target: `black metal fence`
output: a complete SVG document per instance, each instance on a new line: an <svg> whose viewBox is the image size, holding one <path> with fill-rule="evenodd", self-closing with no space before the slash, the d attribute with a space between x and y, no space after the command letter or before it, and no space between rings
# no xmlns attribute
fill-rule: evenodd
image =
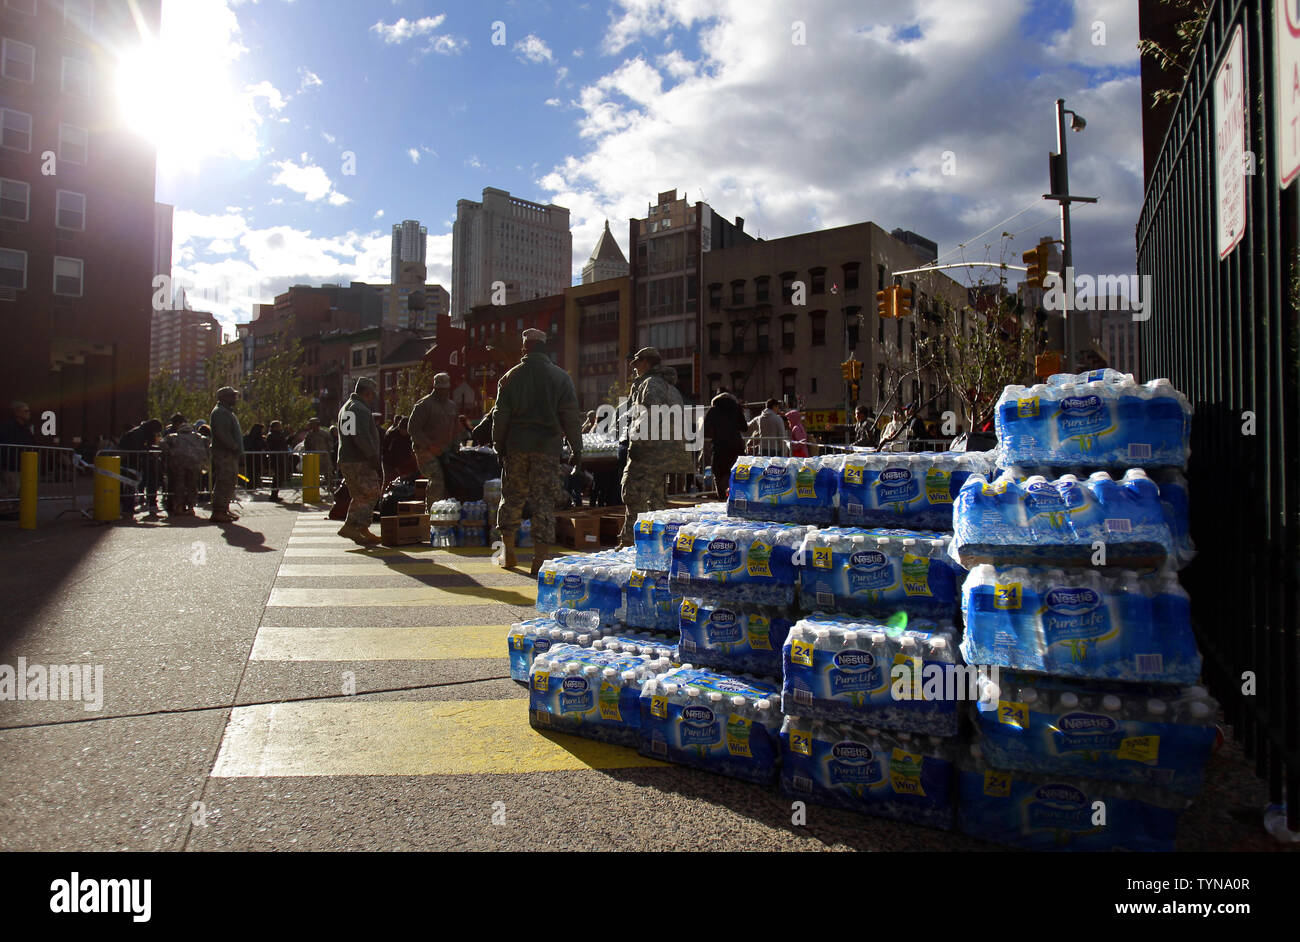
<svg viewBox="0 0 1300 942"><path fill-rule="evenodd" d="M1297 571L1300 530L1300 332L1297 328L1297 182L1282 191L1277 157L1278 135L1294 131L1280 126L1275 83L1274 0L1215 0L1147 189L1137 232L1138 272L1152 277L1151 320L1141 325L1142 369L1146 378L1166 376L1189 396L1195 406L1189 474L1192 534L1200 555L1183 575L1192 597L1194 622L1205 659L1205 676L1275 802L1287 800L1289 828L1300 829L1300 665L1297 654ZM1238 24L1243 28L1246 128L1246 223L1241 243L1221 261L1217 241L1215 75L1227 55Z"/></svg>

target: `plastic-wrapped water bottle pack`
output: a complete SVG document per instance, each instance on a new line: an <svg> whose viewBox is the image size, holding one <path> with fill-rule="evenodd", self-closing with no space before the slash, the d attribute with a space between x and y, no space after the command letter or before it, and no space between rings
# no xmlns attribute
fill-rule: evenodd
<svg viewBox="0 0 1300 942"><path fill-rule="evenodd" d="M1002 670L996 681L981 676L981 698L975 704L975 717L985 760L997 768L1052 774L1074 775L1160 787L1192 797L1202 789L1204 768L1219 734L1215 722L1219 706L1203 687L1071 681Z"/></svg>
<svg viewBox="0 0 1300 942"><path fill-rule="evenodd" d="M633 569L629 576L625 591L626 597L625 621L628 626L671 632L677 630L680 601L670 589L668 573L664 572L645 572Z"/></svg>
<svg viewBox="0 0 1300 942"><path fill-rule="evenodd" d="M461 545L461 540L458 527L448 523L432 523L431 528L431 545L436 548L446 548L457 547Z"/></svg>
<svg viewBox="0 0 1300 942"><path fill-rule="evenodd" d="M781 782L784 793L791 797L896 820L949 830L955 826L956 782L953 741L942 738L884 731L859 725L787 716L781 730Z"/></svg>
<svg viewBox="0 0 1300 942"><path fill-rule="evenodd" d="M529 677L530 697L529 712L530 724L538 729L561 731L607 742L630 746L639 745L641 721L640 695L643 682L670 670L668 660L561 644L534 658Z"/></svg>
<svg viewBox="0 0 1300 942"><path fill-rule="evenodd" d="M837 474L833 466L834 457L802 458L747 456L738 458L732 469L727 501L728 515L740 518L795 523L833 523L836 517Z"/></svg>
<svg viewBox="0 0 1300 942"><path fill-rule="evenodd" d="M451 498L437 501L429 505L429 514L431 523L454 524L461 520L462 504L457 500Z"/></svg>
<svg viewBox="0 0 1300 942"><path fill-rule="evenodd" d="M682 524L726 518L726 507L725 503L709 503L686 508L674 508L639 514L634 527L634 538L637 568L648 571L669 571L672 563L672 553L678 532Z"/></svg>
<svg viewBox="0 0 1300 942"><path fill-rule="evenodd" d="M1091 565L1098 550L1094 544L1104 543L1104 565L1139 568L1162 566L1167 559L1177 564L1174 540L1156 485L1141 469L1131 469L1118 481L1101 471L1084 480L1068 474L1052 481L1037 476L1021 481L1006 473L990 484L982 475L972 475L961 488L955 506L952 554L966 569L985 562L997 565Z"/></svg>
<svg viewBox="0 0 1300 942"><path fill-rule="evenodd" d="M860 723L871 727L944 736L956 736L959 724L958 702L966 682L963 672L954 669L959 661L954 628L949 624L900 628L841 616L821 615L801 620L792 627L783 650L782 704L785 712L805 718Z"/></svg>
<svg viewBox="0 0 1300 942"><path fill-rule="evenodd" d="M459 537L461 546L482 546L487 545L487 506L485 501L464 502L460 509Z"/></svg>
<svg viewBox="0 0 1300 942"><path fill-rule="evenodd" d="M683 598L679 607L681 655L693 663L728 672L739 672L777 678L781 677L781 651L793 622L787 608L739 602L710 602L700 598Z"/></svg>
<svg viewBox="0 0 1300 942"><path fill-rule="evenodd" d="M779 752L778 741L781 719L778 689L767 682L749 676L729 676L683 665L646 682L641 691L641 754L753 782L771 784L775 778Z"/></svg>
<svg viewBox="0 0 1300 942"><path fill-rule="evenodd" d="M527 682L529 670L535 657L546 652L554 645L565 643L585 647L590 646L601 638L598 612L567 610L556 612L553 616L530 619L511 625L507 633L508 654L511 678L517 681Z"/></svg>
<svg viewBox="0 0 1300 942"><path fill-rule="evenodd" d="M995 466L995 452L876 453L838 455L829 460L837 475L838 489L838 522L846 526L897 526L921 529L951 530L953 523L953 502L963 483L972 473L991 474Z"/></svg>
<svg viewBox="0 0 1300 942"><path fill-rule="evenodd" d="M1086 382L1070 382L1082 377L1066 374L1050 377L1048 383L1027 387L1014 385L1005 387L996 407L995 423L1003 464L1078 465L1093 467L1131 466L1140 467L1184 467L1188 456L1192 409L1189 400L1164 378L1138 385L1131 375L1105 371L1108 375Z"/></svg>
<svg viewBox="0 0 1300 942"><path fill-rule="evenodd" d="M809 532L794 557L799 571L801 606L806 610L889 615L901 609L920 616L952 618L958 607L959 570L948 554L949 534L933 531L916 531L884 528L866 529L831 527Z"/></svg>
<svg viewBox="0 0 1300 942"><path fill-rule="evenodd" d="M561 557L545 562L538 575L537 611L550 612L560 607L596 611L600 616L600 625L608 627L626 620L627 587L634 570L631 564L635 553L629 548L622 551L606 551L593 554Z"/></svg>
<svg viewBox="0 0 1300 942"><path fill-rule="evenodd" d="M963 586L962 597L965 631L961 649L966 662L1073 677L1192 685L1199 679L1202 661L1191 627L1189 597L1172 572L1142 576L1130 571L1073 570L981 565L972 569Z"/></svg>
<svg viewBox="0 0 1300 942"><path fill-rule="evenodd" d="M724 601L744 601L769 605L788 605L793 603L796 575L792 559L796 547L811 528L806 526L725 519L681 524L674 547L670 585L675 593Z"/></svg>
<svg viewBox="0 0 1300 942"><path fill-rule="evenodd" d="M976 838L1038 851L1085 851L1118 850L1154 852L1173 852L1179 816L1189 802L1181 797L1161 789L1081 778L1049 776L990 768L980 757L981 747L975 745L970 756L960 763L958 797L958 826L961 832ZM1097 802L1104 802L1106 826L1094 824Z"/></svg>
<svg viewBox="0 0 1300 942"><path fill-rule="evenodd" d="M619 447L618 439L605 435L589 432L582 434L582 447L584 456L593 457L602 457L617 456Z"/></svg>
<svg viewBox="0 0 1300 942"><path fill-rule="evenodd" d="M650 631L637 631L617 626L613 629L606 631L604 637L592 642L592 648L618 653L647 655L657 658L668 658L674 665L679 664L679 645L677 635Z"/></svg>

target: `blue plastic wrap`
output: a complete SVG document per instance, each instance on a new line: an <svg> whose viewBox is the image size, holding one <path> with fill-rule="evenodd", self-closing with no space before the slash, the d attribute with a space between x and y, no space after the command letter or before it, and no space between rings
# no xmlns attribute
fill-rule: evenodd
<svg viewBox="0 0 1300 942"><path fill-rule="evenodd" d="M850 614L857 613L887 616L899 610L931 618L953 618L958 608L958 587L961 573L948 554L949 533L877 528L865 529L832 527L811 531L804 539L794 559L799 567L800 603L804 609Z"/></svg>
<svg viewBox="0 0 1300 942"><path fill-rule="evenodd" d="M685 661L726 672L737 672L780 678L782 669L782 649L793 621L786 608L734 602L711 602L698 598L684 598L680 604L680 654Z"/></svg>
<svg viewBox="0 0 1300 942"><path fill-rule="evenodd" d="M839 523L844 526L875 527L899 527L917 529L951 530L953 525L953 502L963 483L972 473L991 474L995 465L993 452L881 453L843 455L834 459L839 491Z"/></svg>
<svg viewBox="0 0 1300 942"><path fill-rule="evenodd" d="M809 458L746 456L738 458L732 469L728 495L727 511L729 516L757 520L797 523L832 523L836 518L837 475L834 465L836 458L832 456Z"/></svg>

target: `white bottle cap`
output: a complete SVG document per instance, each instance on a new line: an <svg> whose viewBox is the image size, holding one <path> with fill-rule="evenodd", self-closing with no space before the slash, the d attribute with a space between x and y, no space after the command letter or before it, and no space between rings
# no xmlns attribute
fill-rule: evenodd
<svg viewBox="0 0 1300 942"><path fill-rule="evenodd" d="M1076 694L1068 691L1060 695L1060 705L1067 709L1073 709L1077 708L1079 704L1079 700Z"/></svg>
<svg viewBox="0 0 1300 942"><path fill-rule="evenodd" d="M1103 709L1109 712L1118 712L1122 706L1122 700L1117 696L1110 694L1103 697L1102 704Z"/></svg>
<svg viewBox="0 0 1300 942"><path fill-rule="evenodd" d="M1152 698L1147 701L1147 708L1149 713L1156 716L1163 716L1167 710L1167 705L1164 700L1157 698Z"/></svg>
<svg viewBox="0 0 1300 942"><path fill-rule="evenodd" d="M1027 704L1035 704L1038 700L1038 694L1035 688L1025 688L1020 693L1020 698L1023 703Z"/></svg>

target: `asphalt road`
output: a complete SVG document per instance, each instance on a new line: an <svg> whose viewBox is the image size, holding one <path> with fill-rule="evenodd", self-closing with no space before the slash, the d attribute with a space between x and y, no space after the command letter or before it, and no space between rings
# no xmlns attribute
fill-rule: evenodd
<svg viewBox="0 0 1300 942"><path fill-rule="evenodd" d="M495 570L483 550L434 550L427 546L365 552L339 537L319 508L246 502L241 523L220 527L193 519L99 526L66 518L27 532L0 524L0 665L91 664L103 668L102 708L90 711L82 701L0 700L0 850L991 850L1001 848L952 834L809 805L805 825L791 824L791 803L776 791L648 760L629 750L529 728L526 690L508 678L505 635L509 623L533 616L534 584L526 575ZM1183 818L1178 848L1189 850L1276 850L1260 823L1267 791L1231 742L1212 759L1205 793Z"/></svg>

